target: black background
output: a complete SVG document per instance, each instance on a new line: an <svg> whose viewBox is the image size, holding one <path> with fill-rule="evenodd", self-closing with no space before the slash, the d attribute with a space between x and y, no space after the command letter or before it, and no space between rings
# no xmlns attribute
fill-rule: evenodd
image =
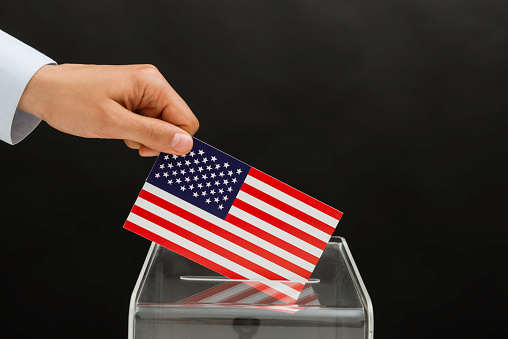
<svg viewBox="0 0 508 339"><path fill-rule="evenodd" d="M197 137L305 192L345 212L336 234L346 237L374 304L376 338L470 337L497 338L507 334L503 301L506 282L505 244L507 171L508 45L508 2L501 0L333 0L228 1L224 0L72 1L1 0L0 5L0 28L62 63L126 64L131 63L153 63L188 103L202 123ZM0 143L2 200L1 217L1 329L17 338L40 337L63 338L126 337L129 298L150 242L121 228L155 159L142 159L120 141L88 140L60 133L43 123L24 141L15 147Z"/></svg>

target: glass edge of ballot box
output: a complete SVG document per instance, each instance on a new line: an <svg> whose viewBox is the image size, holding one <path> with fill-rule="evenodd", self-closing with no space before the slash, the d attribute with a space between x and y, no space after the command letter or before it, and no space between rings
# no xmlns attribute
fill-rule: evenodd
<svg viewBox="0 0 508 339"><path fill-rule="evenodd" d="M256 338L373 338L373 308L370 298L344 238L336 236L331 238L312 274L295 303L288 304L283 301L280 286L264 282L238 281L226 278L213 271L159 245L152 243L131 296L129 315L129 339L195 338L220 339L237 338L241 339Z"/></svg>

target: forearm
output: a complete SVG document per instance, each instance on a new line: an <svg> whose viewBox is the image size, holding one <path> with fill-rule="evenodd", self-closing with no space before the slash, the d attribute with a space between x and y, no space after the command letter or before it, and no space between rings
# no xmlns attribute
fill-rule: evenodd
<svg viewBox="0 0 508 339"><path fill-rule="evenodd" d="M25 112L18 108L19 101L27 85L34 74L43 66L54 62L53 60L20 41L0 30L0 135L0 139L11 144L15 144L23 139L36 127L40 120L32 115Z"/></svg>

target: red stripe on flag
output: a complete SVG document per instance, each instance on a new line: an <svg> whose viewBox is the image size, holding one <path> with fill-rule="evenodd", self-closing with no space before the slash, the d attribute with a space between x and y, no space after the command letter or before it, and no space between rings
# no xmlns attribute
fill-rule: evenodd
<svg viewBox="0 0 508 339"><path fill-rule="evenodd" d="M272 296L267 295L267 297L256 302L256 304L261 305L266 304L271 305L269 304L277 305L275 304L286 305L292 303L294 303L294 301L288 301L287 303L283 301Z"/></svg>
<svg viewBox="0 0 508 339"><path fill-rule="evenodd" d="M278 228L320 249L322 249L326 246L327 242L321 240L271 215L241 200L237 197L232 205L234 206Z"/></svg>
<svg viewBox="0 0 508 339"><path fill-rule="evenodd" d="M265 284L261 284L265 287L256 286L258 289L263 291L267 296L262 299L257 301L257 304L281 304L281 302L287 304L295 304L295 298L289 296L276 290L272 287ZM291 283L287 283L283 282L282 284L290 287L298 291L302 290L305 284L293 282Z"/></svg>
<svg viewBox="0 0 508 339"><path fill-rule="evenodd" d="M283 303L288 304L294 304L296 301L296 299L276 290L271 287L262 291L267 294L267 297L258 301L257 300L257 304L279 304Z"/></svg>
<svg viewBox="0 0 508 339"><path fill-rule="evenodd" d="M160 217L140 207L135 205L132 210L131 213L135 214L172 232L181 236L186 239L207 249L212 252L216 253L223 257L268 279L277 280L288 280L283 277L249 260L226 249L214 243L187 230L182 227Z"/></svg>
<svg viewBox="0 0 508 339"><path fill-rule="evenodd" d="M242 191L284 212L314 227L319 230L331 235L334 232L335 228L291 206L251 186L246 183L244 183L241 188L241 192Z"/></svg>
<svg viewBox="0 0 508 339"><path fill-rule="evenodd" d="M278 305L258 306L247 306L250 308L255 308L280 312L286 313L293 314L302 309L301 307L295 307L294 305L290 305L280 304L282 305Z"/></svg>
<svg viewBox="0 0 508 339"><path fill-rule="evenodd" d="M276 302L281 304L281 302L286 304L295 302L295 298L291 297L288 295L275 289L271 286L261 283L254 284L250 282L245 283L263 292L266 296L262 299L256 301L256 304L271 304ZM284 282L283 284L287 286ZM303 286L300 287L303 288Z"/></svg>
<svg viewBox="0 0 508 339"><path fill-rule="evenodd" d="M303 202L338 220L340 219L343 213L325 204L290 186L252 167L249 172L248 175L253 177Z"/></svg>
<svg viewBox="0 0 508 339"><path fill-rule="evenodd" d="M294 301L294 299L282 293L263 283L254 281L247 281L243 282L226 282L187 298L178 302L182 303L185 302L208 303L206 300L212 297L217 297L221 294L225 294L224 298L215 302L216 303L235 303L259 294L260 300L253 302L248 302L247 305L256 304L264 304L268 303L263 300L271 300L271 303L276 302L280 303L282 301L272 296L276 294L281 296L290 302ZM232 295L230 291L240 286L244 289ZM303 288L302 284L293 283L293 286ZM286 286L290 284L282 283Z"/></svg>
<svg viewBox="0 0 508 339"><path fill-rule="evenodd" d="M297 290L301 291L305 285L306 284L304 284L300 282L283 282L283 284L296 290Z"/></svg>
<svg viewBox="0 0 508 339"><path fill-rule="evenodd" d="M312 264L312 265L316 265L319 259L319 258L297 247L292 244L285 241L267 232L256 226L246 222L238 217L228 214L225 220L230 223L242 229L251 233L255 232L256 236L296 256Z"/></svg>
<svg viewBox="0 0 508 339"><path fill-rule="evenodd" d="M256 294L263 293L258 290L258 289L250 287L247 285L245 286L249 288L246 290L244 290L219 301L217 302L222 303L236 303L242 300L252 296Z"/></svg>
<svg viewBox="0 0 508 339"><path fill-rule="evenodd" d="M272 288L268 289L270 290L266 290L263 292L267 294L267 298L261 300L255 303L259 305L268 304L275 304L275 303L279 304L283 303L288 304L293 304L297 301L295 299L287 295Z"/></svg>
<svg viewBox="0 0 508 339"><path fill-rule="evenodd" d="M188 298L182 300L179 302L203 302L204 300L216 295L222 293L227 290L235 287L243 283L241 282L226 282L214 287L194 295Z"/></svg>
<svg viewBox="0 0 508 339"><path fill-rule="evenodd" d="M311 272L261 247L254 244L235 234L225 230L218 226L161 198L149 192L142 190L139 196L144 199L164 209L185 219L194 224L236 244L292 272L306 279L310 276ZM252 229L247 232L252 233Z"/></svg>
<svg viewBox="0 0 508 339"><path fill-rule="evenodd" d="M246 279L246 278L220 265L181 246L155 234L127 220L123 227L135 233L161 245L164 247L168 248L177 253L203 265L223 275L232 279Z"/></svg>
<svg viewBox="0 0 508 339"><path fill-rule="evenodd" d="M312 293L312 294L297 300L296 304L299 305L304 305L314 301L318 300L318 299L315 293Z"/></svg>

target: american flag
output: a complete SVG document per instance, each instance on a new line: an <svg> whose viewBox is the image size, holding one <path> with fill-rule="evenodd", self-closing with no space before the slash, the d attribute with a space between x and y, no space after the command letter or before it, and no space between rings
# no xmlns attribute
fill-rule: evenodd
<svg viewBox="0 0 508 339"><path fill-rule="evenodd" d="M162 304L169 307L202 308L236 308L268 310L293 314L303 309L311 309L319 310L321 305L318 298L310 284L306 284L300 294L297 300L292 300L289 305L283 300L279 299L274 295L282 295L278 291L285 283L287 288L290 283L278 282L265 282L247 281L241 282L233 281L223 283L195 294L189 297L179 301L170 303L150 302L141 302L138 306L145 308L159 308Z"/></svg>
<svg viewBox="0 0 508 339"><path fill-rule="evenodd" d="M292 283L284 282L228 281L202 291L191 296L176 302L166 303L162 304L172 307L197 307L201 308L206 307L247 308L252 308L275 311L293 314L300 310L309 308L318 309L321 305L318 298L310 284L306 284L300 294L296 302L292 299L287 304L288 298L277 291L284 287L289 288ZM145 308L160 307L161 303L157 302L142 302L138 305Z"/></svg>
<svg viewBox="0 0 508 339"><path fill-rule="evenodd" d="M221 304L265 305L286 305L292 303L298 306L319 306L320 304L311 284L306 284L295 303L277 291L282 288L277 285L286 285L289 289L291 283L277 282L268 282L250 281L238 282L234 282L225 282L189 297L180 301L180 303L198 303Z"/></svg>
<svg viewBox="0 0 508 339"><path fill-rule="evenodd" d="M180 156L161 153L147 179L128 217L124 227L142 236L232 279L255 280L270 280L299 282L289 296L295 300L311 274L342 215L339 211L222 152L194 137L194 145L190 153Z"/></svg>

